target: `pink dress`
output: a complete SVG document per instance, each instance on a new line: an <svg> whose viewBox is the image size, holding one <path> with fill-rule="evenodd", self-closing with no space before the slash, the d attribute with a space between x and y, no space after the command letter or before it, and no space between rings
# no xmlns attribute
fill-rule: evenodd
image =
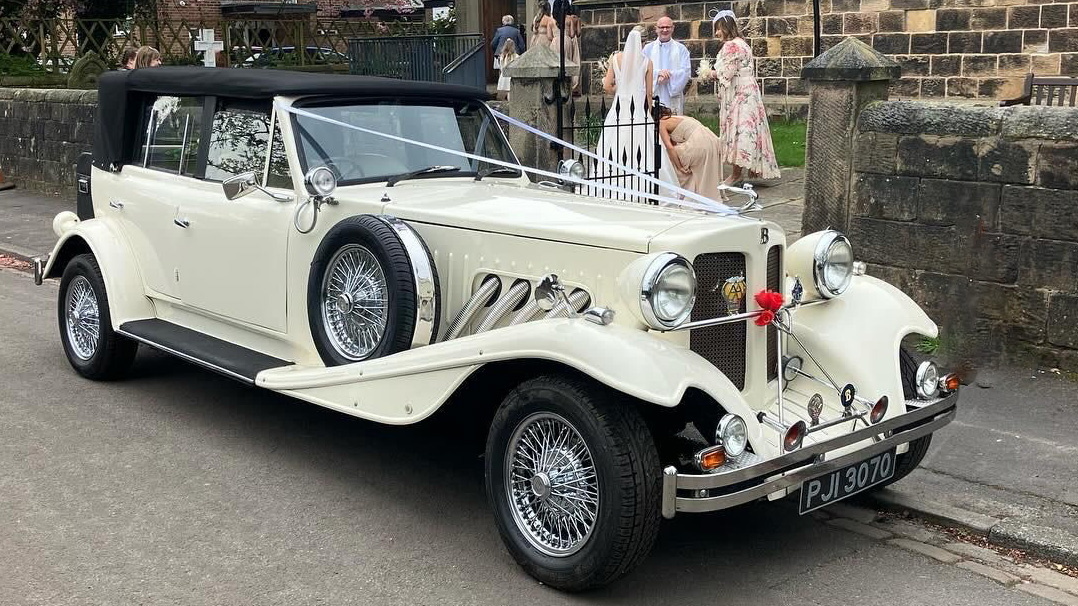
<svg viewBox="0 0 1078 606"><path fill-rule="evenodd" d="M721 156L724 163L740 166L766 180L780 177L762 97L753 72L753 61L750 47L743 39L737 38L724 44L716 61L717 93L720 105Z"/></svg>

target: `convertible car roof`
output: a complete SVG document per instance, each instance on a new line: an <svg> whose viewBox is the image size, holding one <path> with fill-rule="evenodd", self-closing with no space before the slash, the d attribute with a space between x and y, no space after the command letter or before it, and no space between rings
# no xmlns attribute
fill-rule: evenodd
<svg viewBox="0 0 1078 606"><path fill-rule="evenodd" d="M309 73L267 69L235 69L195 67L158 67L104 73L98 81L98 106L94 150L94 165L105 170L121 165L134 146L143 104L154 95L211 96L250 99L271 99L275 96L341 96L353 98L372 97L421 97L436 99L486 100L490 98L486 91L464 86L363 76Z"/></svg>
<svg viewBox="0 0 1078 606"><path fill-rule="evenodd" d="M254 99L271 98L276 95L291 96L306 95L389 96L397 95L471 99L486 99L486 91L463 86L362 76L311 73L265 69L235 69L195 67L160 67L112 72L103 75L99 81L99 92L110 94L115 90L162 94L193 95L213 95Z"/></svg>

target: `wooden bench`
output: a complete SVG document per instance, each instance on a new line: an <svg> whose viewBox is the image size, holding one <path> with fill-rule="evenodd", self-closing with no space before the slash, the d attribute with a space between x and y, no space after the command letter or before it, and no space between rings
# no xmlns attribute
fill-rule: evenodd
<svg viewBox="0 0 1078 606"><path fill-rule="evenodd" d="M1026 76L1023 85L1022 94L1019 98L1001 101L999 106L1024 105L1054 105L1075 107L1078 99L1078 78L1070 77L1037 77L1031 73Z"/></svg>

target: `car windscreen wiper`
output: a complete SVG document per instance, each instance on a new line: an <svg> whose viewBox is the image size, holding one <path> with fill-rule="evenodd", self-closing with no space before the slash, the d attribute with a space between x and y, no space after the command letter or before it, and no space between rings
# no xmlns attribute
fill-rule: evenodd
<svg viewBox="0 0 1078 606"><path fill-rule="evenodd" d="M425 174L432 174L450 172L458 172L461 170L459 167L450 165L436 165L393 176L387 179L386 183L387 187L391 187L401 181Z"/></svg>
<svg viewBox="0 0 1078 606"><path fill-rule="evenodd" d="M486 177L496 175L504 175L519 176L519 170L502 166L493 166L478 173L475 178L476 181L480 181Z"/></svg>

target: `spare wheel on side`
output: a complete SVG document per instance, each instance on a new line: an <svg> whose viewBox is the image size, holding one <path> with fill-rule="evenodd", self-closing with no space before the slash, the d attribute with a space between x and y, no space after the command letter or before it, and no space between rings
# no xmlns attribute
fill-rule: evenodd
<svg viewBox="0 0 1078 606"><path fill-rule="evenodd" d="M316 348L327 367L373 359L433 342L438 333L440 314L438 277L433 260L423 240L410 226L395 217L362 215L343 219L327 233L314 256L309 274L307 299L309 322Z"/></svg>

